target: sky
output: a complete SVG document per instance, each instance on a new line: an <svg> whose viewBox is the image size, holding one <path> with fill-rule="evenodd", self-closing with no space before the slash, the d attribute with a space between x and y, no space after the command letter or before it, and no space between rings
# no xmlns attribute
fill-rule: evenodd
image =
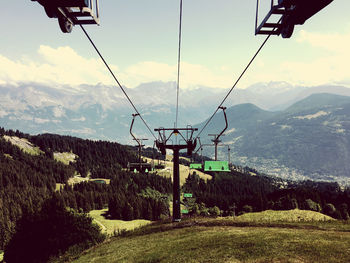
<svg viewBox="0 0 350 263"><path fill-rule="evenodd" d="M23 82L30 82L53 85L114 84L113 80L78 25L71 34L62 34L56 20L47 17L41 5L29 0L21 1L15 0L2 2L2 14L0 50L0 84L17 84ZM122 84L129 88L134 88L141 83L157 81L176 81L178 48L179 4L181 0L100 0L100 26L86 25L86 29ZM180 89L185 89L201 86L216 88L229 89L264 40L266 36L254 36L256 0L237 1L227 0L183 0L183 10ZM272 36L238 86L243 89L257 82L285 81L295 85L311 86L332 84L350 87L350 21L349 16L350 0L334 0L330 5L310 19L303 26L297 25L291 39ZM269 1L260 0L262 11Z"/></svg>

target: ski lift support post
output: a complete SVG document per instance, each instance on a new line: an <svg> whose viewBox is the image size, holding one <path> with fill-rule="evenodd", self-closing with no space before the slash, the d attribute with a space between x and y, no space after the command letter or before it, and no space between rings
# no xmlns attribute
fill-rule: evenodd
<svg viewBox="0 0 350 263"><path fill-rule="evenodd" d="M181 222L180 197L180 187L179 164L179 151L187 148L187 154L191 156L193 151L196 147L196 138L193 138L193 133L199 129L193 128L188 126L187 128L163 128L155 129L153 130L159 133L159 139L156 140L156 145L163 155L167 154L166 153L166 149L173 150L173 222ZM174 135L182 138L182 140L176 140L175 144L171 143L172 141L170 138ZM182 133L182 132L186 132L186 138ZM171 132L167 137L166 132Z"/></svg>
<svg viewBox="0 0 350 263"><path fill-rule="evenodd" d="M225 110L226 110L226 107L220 106L219 108L223 110L225 121L225 127L221 132L220 134L207 134L210 136L214 136L214 139L212 139L212 142L214 142L215 150L215 161L217 161L217 147L219 143L220 142L221 142L220 138L223 134L227 128L228 126L227 118Z"/></svg>
<svg viewBox="0 0 350 263"><path fill-rule="evenodd" d="M142 139L136 138L132 132L132 130L134 123L136 117L140 115L138 114L132 114L133 117L132 122L130 128L130 133L133 138L133 141L134 139L137 143L138 149L139 168L140 173L142 170L141 153L142 155L142 147L146 145L142 144L142 141L147 140L149 139Z"/></svg>

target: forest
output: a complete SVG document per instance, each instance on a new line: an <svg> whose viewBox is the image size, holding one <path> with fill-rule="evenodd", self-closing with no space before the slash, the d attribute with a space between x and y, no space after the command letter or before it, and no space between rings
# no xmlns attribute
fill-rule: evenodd
<svg viewBox="0 0 350 263"><path fill-rule="evenodd" d="M71 221L87 222L86 213L92 210L108 208L107 217L113 219L129 220L138 219L158 220L170 218L169 204L172 199L172 183L170 178L161 177L156 173L147 174L130 172L125 169L128 162L137 162L137 148L129 146L124 146L114 142L85 140L69 136L63 136L51 134L31 135L11 130L0 129L0 250L10 251L20 243L17 236L25 230L24 226L32 226L36 220L46 220L45 212L49 204L57 209L59 217L65 216ZM276 210L303 209L321 212L337 219L349 220L350 194L350 187L341 188L336 182L318 182L310 181L294 182L259 174L256 170L245 167L242 172L233 171L222 173L211 173L212 179L205 181L194 172L189 175L181 191L185 193L192 193L193 198L183 198L183 203L188 209L188 216L235 216L248 212L255 212L270 209ZM3 138L4 135L24 138L40 148L43 153L31 156ZM78 174L83 177L111 179L109 184L90 181L73 184L68 183L69 179ZM54 160L54 152L73 152L77 157L67 165ZM148 156L159 156L159 152L149 148L144 153ZM94 235L86 238L96 240L90 244L104 240L91 230ZM62 247L59 252L53 250L52 255L56 256L70 248ZM62 207L71 210L62 213ZM81 247L86 248L85 242ZM60 204L56 206L52 202Z"/></svg>

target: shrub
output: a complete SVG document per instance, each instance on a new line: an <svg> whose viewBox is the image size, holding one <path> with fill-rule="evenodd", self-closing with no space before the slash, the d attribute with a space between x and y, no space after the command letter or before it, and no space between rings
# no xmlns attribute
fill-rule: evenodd
<svg viewBox="0 0 350 263"><path fill-rule="evenodd" d="M245 213L248 213L253 211L253 210L252 206L246 205L244 205L243 208L242 208Z"/></svg>
<svg viewBox="0 0 350 263"><path fill-rule="evenodd" d="M5 249L5 254L4 261L8 263L17 262L46 262L54 257L58 257L66 252L71 248L71 252L78 253L104 240L105 236L101 234L98 226L92 223L92 218L85 214L80 214L72 210L67 210L58 199L53 198L45 202L40 212L35 214L30 214L24 215L18 222L16 228L16 232L11 239Z"/></svg>

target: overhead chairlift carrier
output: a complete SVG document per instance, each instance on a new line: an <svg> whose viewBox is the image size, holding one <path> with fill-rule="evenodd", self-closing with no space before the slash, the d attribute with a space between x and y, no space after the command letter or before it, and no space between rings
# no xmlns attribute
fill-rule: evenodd
<svg viewBox="0 0 350 263"><path fill-rule="evenodd" d="M295 25L302 25L307 20L314 15L331 3L334 0L271 0L271 1L270 10L260 24L258 26L258 18L259 14L260 0L257 0L256 15L255 31L255 35L259 34L266 35L282 35L283 38L290 38L293 33ZM264 0L260 2L266 2L270 0Z"/></svg>
<svg viewBox="0 0 350 263"><path fill-rule="evenodd" d="M202 159L201 163L194 163L192 159L192 162L190 164L190 169L202 170L203 168L203 158L202 153L203 147L200 140L200 137L198 137L198 141L200 146L199 147L195 153L196 154L200 149L201 151L201 161Z"/></svg>
<svg viewBox="0 0 350 263"><path fill-rule="evenodd" d="M214 136L214 139L211 141L214 143L215 149L215 161L205 161L204 166L204 171L207 172L226 172L230 171L228 161L218 161L217 158L217 149L219 142L221 142L220 138L223 134L227 128L228 126L227 118L225 110L226 110L226 107L224 107L220 106L219 108L223 110L225 121L225 127L221 132L220 134L209 134L210 136Z"/></svg>
<svg viewBox="0 0 350 263"><path fill-rule="evenodd" d="M132 114L133 119L132 120L130 127L130 134L137 143L139 145L135 146L138 147L138 158L139 162L137 163L132 163L128 162L128 170L131 171L143 173L147 173L151 171L153 171L153 167L152 163L143 163L142 160L142 147L145 146L142 142L149 139L144 139L136 138L132 131L135 119L140 114Z"/></svg>
<svg viewBox="0 0 350 263"><path fill-rule="evenodd" d="M74 25L95 24L99 25L99 0L30 0L39 2L44 8L46 13L49 18L57 18L59 23L60 29L65 33L70 33Z"/></svg>

